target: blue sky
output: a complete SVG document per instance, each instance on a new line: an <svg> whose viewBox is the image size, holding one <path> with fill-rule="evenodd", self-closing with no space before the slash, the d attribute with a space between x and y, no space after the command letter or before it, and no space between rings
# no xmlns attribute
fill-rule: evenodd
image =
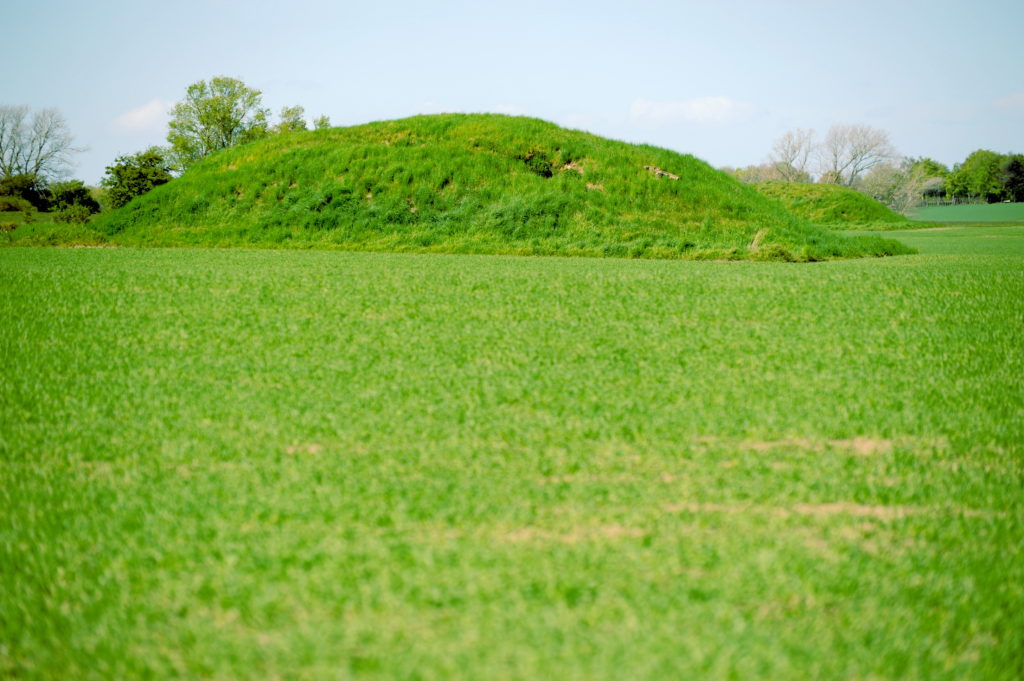
<svg viewBox="0 0 1024 681"><path fill-rule="evenodd" d="M77 145L89 148L78 155L74 176L95 184L116 156L165 142L168 106L181 99L189 83L219 75L235 76L264 93L264 102L275 114L285 105L303 105L309 118L326 113L337 126L443 111L493 111L534 116L619 139L649 143L696 155L716 166L762 162L777 137L798 126L824 132L835 123L866 124L888 132L895 147L906 156L930 156L951 165L978 148L1024 153L1024 3L1019 0L937 0L740 2L732 0L624 2L499 1L249 2L46 1L16 2L4 10L7 65L0 77L0 104L58 108L68 120Z"/></svg>

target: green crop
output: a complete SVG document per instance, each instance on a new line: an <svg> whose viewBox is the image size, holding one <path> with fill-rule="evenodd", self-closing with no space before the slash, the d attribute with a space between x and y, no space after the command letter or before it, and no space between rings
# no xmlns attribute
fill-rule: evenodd
<svg viewBox="0 0 1024 681"><path fill-rule="evenodd" d="M941 222L983 223L1020 223L1024 222L1024 203L998 203L994 204L956 205L950 206L926 206L915 209L911 216L916 220L927 220Z"/></svg>
<svg viewBox="0 0 1024 681"><path fill-rule="evenodd" d="M1021 255L928 255L805 265L283 251L279 250L0 249L0 677L14 679L669 679L1019 679L1024 673L1024 363Z"/></svg>

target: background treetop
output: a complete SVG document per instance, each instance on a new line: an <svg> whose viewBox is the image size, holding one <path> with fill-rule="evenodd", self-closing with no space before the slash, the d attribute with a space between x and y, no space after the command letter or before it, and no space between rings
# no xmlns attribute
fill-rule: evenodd
<svg viewBox="0 0 1024 681"><path fill-rule="evenodd" d="M176 104L172 110L167 139L178 166L185 168L213 152L267 134L269 110L262 107L262 92L248 87L240 80L228 77L215 77L208 81L199 81L189 86L184 99Z"/></svg>
<svg viewBox="0 0 1024 681"><path fill-rule="evenodd" d="M307 130L304 107L300 106L286 106L281 109L279 124L270 126L270 110L262 105L262 91L249 87L239 79L221 76L205 81L199 81L189 86L184 99L176 104L172 110L167 139L170 145L169 159L178 170L183 170L215 151L258 139L267 135ZM314 121L317 129L330 127L328 116L320 116Z"/></svg>
<svg viewBox="0 0 1024 681"><path fill-rule="evenodd" d="M73 154L82 150L72 147L73 138L65 118L54 108L41 109L29 116L29 106L0 106L0 179L20 175L32 175L44 181L52 181L64 177L68 172Z"/></svg>

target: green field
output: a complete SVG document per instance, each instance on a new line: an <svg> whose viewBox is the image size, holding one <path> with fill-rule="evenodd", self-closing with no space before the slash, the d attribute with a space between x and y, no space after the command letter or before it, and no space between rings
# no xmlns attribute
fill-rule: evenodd
<svg viewBox="0 0 1024 681"><path fill-rule="evenodd" d="M958 222L971 223L1000 222L1007 223L1024 222L1024 203L996 203L992 204L941 206L926 206L915 209L910 216L913 220L937 222Z"/></svg>
<svg viewBox="0 0 1024 681"><path fill-rule="evenodd" d="M921 254L954 255L984 255L1024 257L1024 225L950 225L942 227L894 231L888 233L887 237L896 239L912 247ZM871 235L871 231L850 231L849 235Z"/></svg>
<svg viewBox="0 0 1024 681"><path fill-rule="evenodd" d="M1002 255L972 255L968 240L924 243L922 255L811 264L706 262L245 250L0 249L0 679L64 679L560 679L1021 679L1024 673L1024 260L1018 244Z"/></svg>

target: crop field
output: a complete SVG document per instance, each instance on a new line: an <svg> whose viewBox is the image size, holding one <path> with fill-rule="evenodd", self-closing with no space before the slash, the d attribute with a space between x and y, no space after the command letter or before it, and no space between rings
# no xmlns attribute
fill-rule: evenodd
<svg viewBox="0 0 1024 681"><path fill-rule="evenodd" d="M985 222L1024 223L1024 203L997 203L993 204L940 206L927 206L916 209L911 215L911 219L923 221L948 222L981 223Z"/></svg>
<svg viewBox="0 0 1024 681"><path fill-rule="evenodd" d="M946 255L984 255L1024 257L1024 225L949 225L941 227L894 231L886 235L891 238L895 238L923 254ZM852 231L847 233L851 235L872 235L873 231Z"/></svg>
<svg viewBox="0 0 1024 681"><path fill-rule="evenodd" d="M0 679L48 679L490 679L1001 679L1024 676L1024 238L1018 229L993 250L982 233L916 232L920 255L808 264L705 262L258 250L0 249Z"/></svg>

